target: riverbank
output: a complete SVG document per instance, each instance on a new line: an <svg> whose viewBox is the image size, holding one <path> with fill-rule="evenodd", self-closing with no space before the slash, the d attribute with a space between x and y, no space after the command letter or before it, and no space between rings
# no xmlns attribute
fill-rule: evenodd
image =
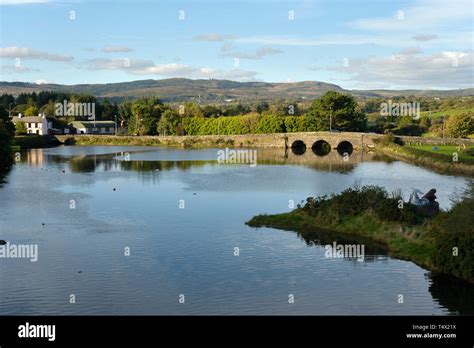
<svg viewBox="0 0 474 348"><path fill-rule="evenodd" d="M331 197L308 198L305 204L291 212L272 215L259 215L252 218L246 224L252 227L267 227L298 232L304 239L310 239L315 231L330 231L357 238L368 239L385 245L390 256L400 259L411 261L426 269L451 275L474 283L474 258L472 245L474 245L474 219L471 215L474 204L472 196L457 204L448 212L440 212L438 216L432 220L424 218L417 213L414 207L406 203L399 209L399 197L392 197L379 187L365 187L361 189L351 188Z"/></svg>
<svg viewBox="0 0 474 348"><path fill-rule="evenodd" d="M400 145L393 143L386 143L377 146L373 149L377 153L382 154L398 160L405 161L417 165L429 168L441 174L450 174L465 175L474 177L474 157L461 154L462 149L458 154L457 161L452 160L455 158L452 153L449 155L441 153L436 153L432 151L427 151L423 149L408 145Z"/></svg>
<svg viewBox="0 0 474 348"><path fill-rule="evenodd" d="M19 149L23 150L27 149L40 148L52 147L61 145L62 142L58 140L55 136L49 135L26 135L22 136L15 136L12 147L14 149Z"/></svg>

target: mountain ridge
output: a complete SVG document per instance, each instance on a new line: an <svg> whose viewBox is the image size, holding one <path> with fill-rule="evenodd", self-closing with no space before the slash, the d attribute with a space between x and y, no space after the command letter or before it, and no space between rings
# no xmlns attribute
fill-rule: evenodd
<svg viewBox="0 0 474 348"><path fill-rule="evenodd" d="M76 84L72 85L58 84L38 84L26 82L12 82L0 81L0 94L6 93L15 95L49 90L50 91L91 94L100 99L107 98L113 100L133 99L143 96L158 96L165 102L195 101L203 103L223 103L231 101L251 102L258 100L294 99L314 99L319 97L327 91L332 90L344 93L348 93L363 99L372 97L419 96L439 97L458 96L474 96L474 88L449 90L419 90L415 89L399 90L382 89L366 90L347 90L335 84L318 81L278 82L241 82L229 80L205 79L167 78L157 80L149 79L124 82L97 84Z"/></svg>

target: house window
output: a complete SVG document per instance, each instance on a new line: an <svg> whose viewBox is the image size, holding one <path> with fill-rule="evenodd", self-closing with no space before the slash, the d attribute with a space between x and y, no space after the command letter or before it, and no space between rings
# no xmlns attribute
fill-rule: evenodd
<svg viewBox="0 0 474 348"><path fill-rule="evenodd" d="M38 125L39 130L40 129L42 129L42 125L40 122Z"/></svg>

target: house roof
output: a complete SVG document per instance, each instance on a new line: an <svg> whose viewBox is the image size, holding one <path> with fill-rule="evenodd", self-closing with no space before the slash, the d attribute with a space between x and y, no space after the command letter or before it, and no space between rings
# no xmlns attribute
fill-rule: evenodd
<svg viewBox="0 0 474 348"><path fill-rule="evenodd" d="M22 122L27 122L38 123L42 123L44 119L42 116L23 116L21 117L15 116L12 117L12 121L13 123Z"/></svg>
<svg viewBox="0 0 474 348"><path fill-rule="evenodd" d="M70 122L69 125L73 125L72 126L77 129L80 128L92 128L111 127L115 127L115 122L113 121L73 121L75 122Z"/></svg>

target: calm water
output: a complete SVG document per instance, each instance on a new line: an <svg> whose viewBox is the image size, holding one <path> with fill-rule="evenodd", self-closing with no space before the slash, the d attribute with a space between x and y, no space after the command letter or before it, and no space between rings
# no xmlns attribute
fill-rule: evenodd
<svg viewBox="0 0 474 348"><path fill-rule="evenodd" d="M256 214L289 211L289 200L300 201L311 195L336 193L356 183L383 185L389 190L402 189L405 199L414 187L426 191L435 186L442 209L450 208L452 195L463 190L467 183L466 178L442 175L401 162L386 163L368 155L354 153L346 163L336 153L320 158L309 152L300 157L282 150L258 150L258 166L217 164L217 149L181 150L138 147L60 147L51 149L33 150L22 154L21 162L14 166L0 192L0 238L16 244L38 244L39 258L36 263L26 259L0 259L0 314L444 314L473 313L474 288L464 283L434 275L412 263L387 257L382 249L373 247L363 263L348 259L329 259L324 257L324 248L315 241L304 241L296 233L265 228L254 229L243 224ZM295 304L288 304L289 293L295 296ZM177 302L181 293L186 297L184 305ZM404 304L397 303L399 293L404 295ZM76 304L69 303L71 293L76 296ZM130 248L130 256L124 256L124 248ZM240 251L240 256L233 256L236 246ZM180 200L184 200L184 209L180 209ZM72 199L76 209L70 209Z"/></svg>

